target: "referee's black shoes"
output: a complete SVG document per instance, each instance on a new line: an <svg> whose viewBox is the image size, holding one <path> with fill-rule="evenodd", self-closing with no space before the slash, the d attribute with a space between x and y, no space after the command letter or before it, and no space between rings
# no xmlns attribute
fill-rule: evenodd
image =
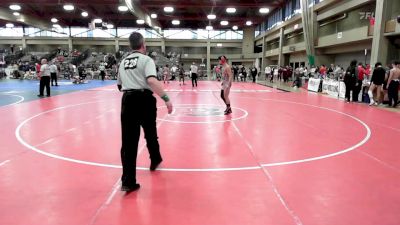
<svg viewBox="0 0 400 225"><path fill-rule="evenodd" d="M156 169L163 160L160 158L160 159L152 161L150 167L150 171L155 171Z"/></svg>
<svg viewBox="0 0 400 225"><path fill-rule="evenodd" d="M140 188L140 184L137 183L133 185L122 185L121 187L121 191L124 191L128 193L131 192L138 190Z"/></svg>

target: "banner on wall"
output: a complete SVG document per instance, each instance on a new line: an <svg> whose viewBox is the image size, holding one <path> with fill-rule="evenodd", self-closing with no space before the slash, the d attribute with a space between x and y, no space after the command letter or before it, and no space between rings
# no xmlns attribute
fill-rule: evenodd
<svg viewBox="0 0 400 225"><path fill-rule="evenodd" d="M308 82L308 89L309 91L318 92L321 81L321 79L318 79L310 78Z"/></svg>
<svg viewBox="0 0 400 225"><path fill-rule="evenodd" d="M309 65L311 66L315 65L315 56L311 55L307 55L308 61L309 61Z"/></svg>

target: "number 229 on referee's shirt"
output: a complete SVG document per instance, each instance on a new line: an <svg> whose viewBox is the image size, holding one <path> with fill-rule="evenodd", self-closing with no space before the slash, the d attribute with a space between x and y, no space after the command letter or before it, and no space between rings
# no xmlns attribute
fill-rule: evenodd
<svg viewBox="0 0 400 225"><path fill-rule="evenodd" d="M136 69L137 65L138 57L134 57L134 58L125 59L124 64L124 66L125 70L129 70Z"/></svg>

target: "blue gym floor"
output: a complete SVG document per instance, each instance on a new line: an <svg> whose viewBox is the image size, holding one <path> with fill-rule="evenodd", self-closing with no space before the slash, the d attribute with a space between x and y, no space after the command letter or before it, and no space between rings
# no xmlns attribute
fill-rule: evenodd
<svg viewBox="0 0 400 225"><path fill-rule="evenodd" d="M30 101L38 99L37 95L39 94L39 80L20 80L8 79L4 79L0 81L0 107L3 106L18 103ZM104 81L98 80L90 80L85 84L74 84L69 80L59 80L58 85L60 86L51 86L51 96L52 96L79 91L105 86L116 84L116 80L108 80Z"/></svg>

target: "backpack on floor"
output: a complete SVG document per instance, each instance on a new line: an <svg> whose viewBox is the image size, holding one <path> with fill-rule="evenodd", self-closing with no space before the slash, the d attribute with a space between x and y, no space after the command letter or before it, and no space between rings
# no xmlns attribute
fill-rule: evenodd
<svg viewBox="0 0 400 225"><path fill-rule="evenodd" d="M370 99L368 93L363 93L362 100L364 103L370 103Z"/></svg>

